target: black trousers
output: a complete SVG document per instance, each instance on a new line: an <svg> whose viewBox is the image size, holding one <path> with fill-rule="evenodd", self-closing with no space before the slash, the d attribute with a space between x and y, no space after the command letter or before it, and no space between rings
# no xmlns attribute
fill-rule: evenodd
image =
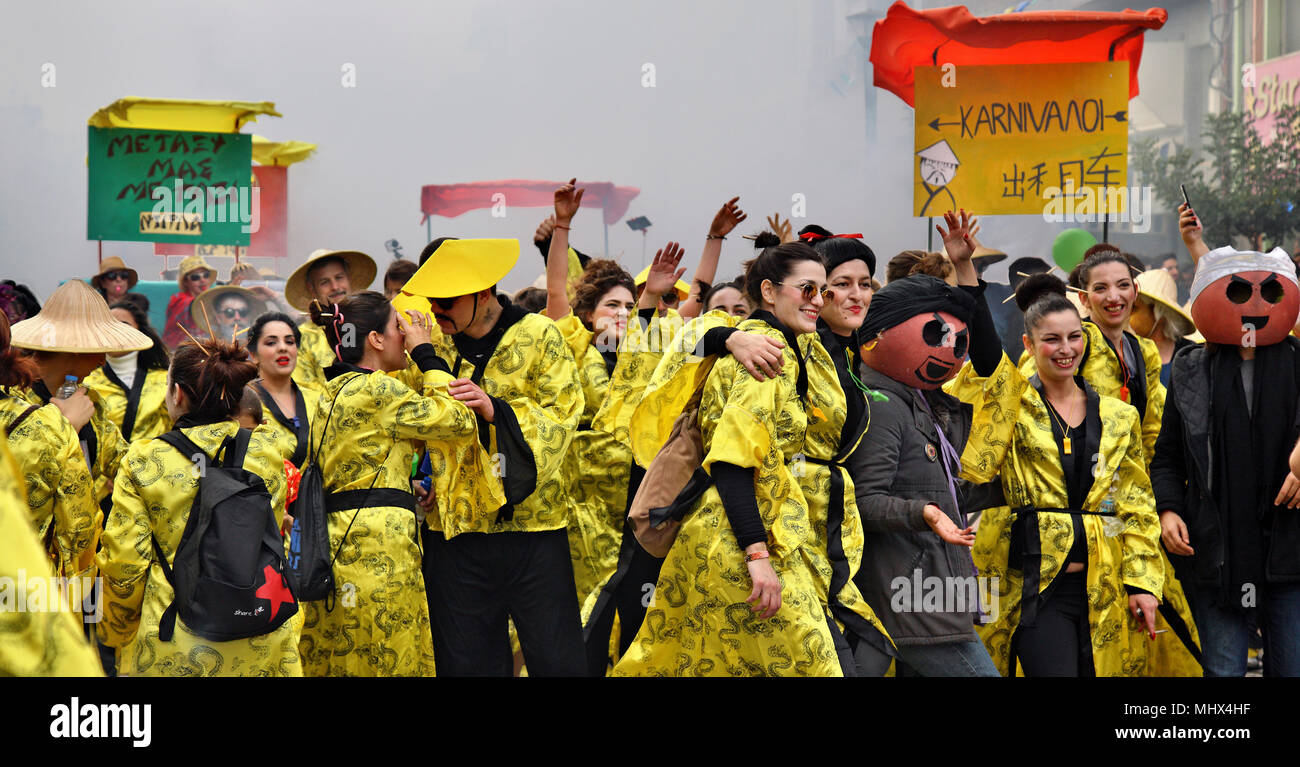
<svg viewBox="0 0 1300 767"><path fill-rule="evenodd" d="M1073 573L1062 573L1058 575L1046 602L1041 606L1035 627L1018 627L1013 640L1012 649L1027 677L1095 677L1086 592L1086 570Z"/></svg>
<svg viewBox="0 0 1300 767"><path fill-rule="evenodd" d="M636 541L629 522L624 521L618 569L604 587L584 630L586 646L587 672L589 676L604 676L611 665L609 647L614 618L617 613L620 626L619 657L626 653L636 636L652 601L663 560L650 555Z"/></svg>
<svg viewBox="0 0 1300 767"><path fill-rule="evenodd" d="M585 669L582 633L566 530L538 532L465 533L448 540L441 534L423 529L424 575L429 607L437 673L441 676L510 676L514 672L506 618L513 619L529 676L583 676Z"/></svg>

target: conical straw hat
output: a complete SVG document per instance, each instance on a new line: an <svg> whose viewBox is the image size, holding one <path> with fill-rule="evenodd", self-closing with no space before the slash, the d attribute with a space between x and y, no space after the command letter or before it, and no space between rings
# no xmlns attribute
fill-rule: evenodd
<svg viewBox="0 0 1300 767"><path fill-rule="evenodd" d="M57 288L37 315L12 326L12 346L20 348L51 352L87 353L140 351L150 348L153 342L149 337L114 317L102 296L83 281L74 279L66 282Z"/></svg>
<svg viewBox="0 0 1300 767"><path fill-rule="evenodd" d="M1189 325L1195 327L1194 322L1190 316L1177 301L1177 286L1172 276L1164 268L1156 267L1137 275L1135 280L1140 294L1149 300L1162 304L1169 309L1183 317Z"/></svg>
<svg viewBox="0 0 1300 767"><path fill-rule="evenodd" d="M355 293L366 290L376 277L377 267L374 260L367 254L357 251L318 249L310 254L306 261L291 273L285 284L285 297L290 305L304 312L308 311L315 294L307 283L307 274L319 260L331 257L341 258L346 264L351 292Z"/></svg>

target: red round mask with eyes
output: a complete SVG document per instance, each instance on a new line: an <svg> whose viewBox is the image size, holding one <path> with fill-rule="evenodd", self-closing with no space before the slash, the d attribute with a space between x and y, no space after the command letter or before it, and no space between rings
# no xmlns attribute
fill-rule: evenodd
<svg viewBox="0 0 1300 767"><path fill-rule="evenodd" d="M862 345L861 352L863 361L871 368L907 386L923 389L936 389L955 376L965 361L969 344L969 331L966 323L946 312L928 312L915 316L896 326L883 331L878 340Z"/></svg>
<svg viewBox="0 0 1300 767"><path fill-rule="evenodd" d="M1300 313L1300 291L1295 284L1270 270L1240 272L1222 277L1209 284L1196 298L1191 307L1191 317L1208 342L1232 346L1266 346L1281 342L1290 334Z"/></svg>

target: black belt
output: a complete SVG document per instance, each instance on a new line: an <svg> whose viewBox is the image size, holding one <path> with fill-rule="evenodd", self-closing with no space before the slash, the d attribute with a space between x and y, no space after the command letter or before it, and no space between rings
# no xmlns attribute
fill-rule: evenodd
<svg viewBox="0 0 1300 767"><path fill-rule="evenodd" d="M1019 563L1023 576L1022 599L1020 625L1030 627L1035 626L1039 609L1050 594L1039 594L1042 555L1037 516L1040 511L1076 515L1088 515L1112 517L1116 516L1114 511L1107 512L1073 509L1024 506L1014 508L1011 512L1016 518L1012 525L1011 537L1013 550L1017 548L1017 537L1016 525L1020 526L1019 543ZM1008 565L1014 569L1016 557L1010 556ZM1057 582L1048 585L1049 592Z"/></svg>
<svg viewBox="0 0 1300 767"><path fill-rule="evenodd" d="M1019 518L1013 523L1012 542L1016 541L1015 524L1022 524L1024 548L1022 558L1023 586L1020 626L1035 626L1039 608L1046 600L1057 581L1049 584L1047 592L1040 595L1038 591L1041 571L1041 552L1036 517L1039 511L1109 517L1116 517L1116 512L1107 512L1083 510L1035 507L1026 505L1011 510ZM1180 640L1198 663L1202 663L1202 655L1192 638L1190 631L1175 609L1158 595L1154 595L1159 601L1159 611L1165 618L1171 630ZM1032 517L1036 523L1031 526L1027 522Z"/></svg>
<svg viewBox="0 0 1300 767"><path fill-rule="evenodd" d="M378 488L374 489L359 489L328 493L325 500L327 512L332 513L355 509L385 507L394 507L403 508L414 513L416 509L416 500L410 492L404 490L388 488Z"/></svg>
<svg viewBox="0 0 1300 767"><path fill-rule="evenodd" d="M830 495L828 503L827 530L827 556L832 568L832 574L828 596L828 602L832 615L859 639L892 657L897 657L897 651L880 632L861 616L839 601L838 596L851 578L849 563L843 548L842 527L844 516L844 498L845 486L841 462L816 458L805 455L804 460L808 463L828 467L830 471Z"/></svg>

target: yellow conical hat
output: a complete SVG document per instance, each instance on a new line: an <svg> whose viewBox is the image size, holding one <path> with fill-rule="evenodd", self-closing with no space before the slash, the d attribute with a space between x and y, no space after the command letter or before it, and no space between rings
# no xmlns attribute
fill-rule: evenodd
<svg viewBox="0 0 1300 767"><path fill-rule="evenodd" d="M66 282L57 288L37 315L13 325L11 344L15 347L48 352L99 353L139 351L150 348L153 342L148 336L114 317L103 297L83 281L74 279Z"/></svg>
<svg viewBox="0 0 1300 767"><path fill-rule="evenodd" d="M517 239L450 239L443 241L402 288L402 292L417 296L436 298L450 298L476 293L498 284L511 270L519 258L520 247Z"/></svg>

